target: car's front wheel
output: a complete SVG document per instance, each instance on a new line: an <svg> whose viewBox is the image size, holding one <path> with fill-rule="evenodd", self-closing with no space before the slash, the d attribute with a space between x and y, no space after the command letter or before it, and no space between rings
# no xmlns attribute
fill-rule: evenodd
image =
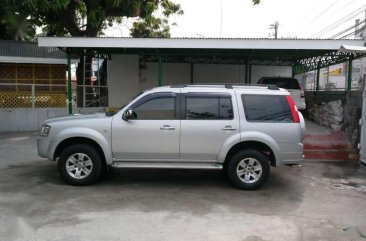
<svg viewBox="0 0 366 241"><path fill-rule="evenodd" d="M61 176L66 183L73 185L88 185L93 183L98 180L101 175L103 169L103 165L102 160L96 150L92 146L84 144L76 144L68 147L63 150L58 160L58 169Z"/></svg>
<svg viewBox="0 0 366 241"><path fill-rule="evenodd" d="M233 156L228 164L227 169L228 178L233 185L240 189L247 190L254 190L259 188L265 183L269 176L270 172L270 166L268 161L264 154L256 150L244 150L237 153Z"/></svg>

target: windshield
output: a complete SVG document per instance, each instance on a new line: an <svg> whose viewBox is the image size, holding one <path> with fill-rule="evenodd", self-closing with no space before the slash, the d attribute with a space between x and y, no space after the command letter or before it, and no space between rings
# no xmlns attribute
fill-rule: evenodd
<svg viewBox="0 0 366 241"><path fill-rule="evenodd" d="M129 100L126 104L122 105L119 109L120 111L122 109L130 103L139 96L143 94L144 92L145 91L141 92Z"/></svg>

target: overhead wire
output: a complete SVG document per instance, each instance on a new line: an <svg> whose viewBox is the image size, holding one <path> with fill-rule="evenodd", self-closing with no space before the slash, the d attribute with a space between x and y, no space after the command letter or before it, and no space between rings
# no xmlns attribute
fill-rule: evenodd
<svg viewBox="0 0 366 241"><path fill-rule="evenodd" d="M333 30L338 27L342 24L347 22L352 19L356 16L360 14L362 11L366 9L366 5L363 5L363 6L353 11L337 21L325 28L320 31L319 31L312 36L316 37L320 37L324 35L324 34Z"/></svg>
<svg viewBox="0 0 366 241"><path fill-rule="evenodd" d="M353 25L349 27L334 35L329 38L333 39L336 38L341 35L348 32L349 31L354 29L355 27L355 25ZM366 20L363 20L358 23L360 26L363 22L364 24Z"/></svg>
<svg viewBox="0 0 366 241"><path fill-rule="evenodd" d="M310 14L315 8L316 10L316 7L322 3L322 1L318 1L310 10L305 13L307 14L302 15L302 16L293 26L292 24L293 28L296 28L299 24L300 23L304 20L306 19L303 17L308 16L309 12Z"/></svg>
<svg viewBox="0 0 366 241"><path fill-rule="evenodd" d="M317 19L322 16L333 7L334 7L337 2L341 0L336 0L334 1L325 9L319 14L316 17L309 21L307 25L303 28L302 27L302 31L306 29L311 26L312 23L316 22Z"/></svg>
<svg viewBox="0 0 366 241"><path fill-rule="evenodd" d="M346 7L352 2L355 0L351 0L347 2L339 8L337 9L336 10L334 13L335 14L345 11ZM320 36L315 36L317 37L321 37L321 34ZM319 32L315 34L316 35L319 33Z"/></svg>
<svg viewBox="0 0 366 241"><path fill-rule="evenodd" d="M359 33L363 32L366 28L366 26L363 26L363 27L354 32L351 33L343 36L339 38L342 39L354 36L358 34Z"/></svg>

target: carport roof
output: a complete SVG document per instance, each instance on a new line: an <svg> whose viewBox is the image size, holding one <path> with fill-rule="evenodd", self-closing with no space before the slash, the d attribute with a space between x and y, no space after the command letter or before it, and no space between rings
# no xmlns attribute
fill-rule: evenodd
<svg viewBox="0 0 366 241"><path fill-rule="evenodd" d="M289 65L300 67L294 72L299 72L342 62L363 54L339 53L338 49L343 45L361 47L365 46L366 40L358 39L268 39L262 38L258 39L246 38L142 38L81 37L39 37L38 42L39 46L50 47L58 47L66 49L72 53L81 54L87 54L95 56L118 54L139 54L142 61L158 61L162 57L164 62L214 63L240 64Z"/></svg>
<svg viewBox="0 0 366 241"><path fill-rule="evenodd" d="M89 37L39 37L38 40L39 46L52 47L86 48L105 48L112 49L119 48L142 49L236 49L262 49L267 50L271 49L296 50L338 50L341 45L348 45L364 47L366 40L358 39L274 39L261 39L239 38L155 38L121 38L97 37L93 38Z"/></svg>

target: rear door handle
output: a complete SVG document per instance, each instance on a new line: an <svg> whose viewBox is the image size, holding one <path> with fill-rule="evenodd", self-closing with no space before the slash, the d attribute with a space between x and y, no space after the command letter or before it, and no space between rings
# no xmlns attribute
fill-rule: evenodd
<svg viewBox="0 0 366 241"><path fill-rule="evenodd" d="M169 126L170 125L165 125L161 127L160 126L160 130L175 130L175 127Z"/></svg>
<svg viewBox="0 0 366 241"><path fill-rule="evenodd" d="M233 126L228 125L224 127L223 126L222 130L227 131L234 131L238 129L231 127Z"/></svg>

